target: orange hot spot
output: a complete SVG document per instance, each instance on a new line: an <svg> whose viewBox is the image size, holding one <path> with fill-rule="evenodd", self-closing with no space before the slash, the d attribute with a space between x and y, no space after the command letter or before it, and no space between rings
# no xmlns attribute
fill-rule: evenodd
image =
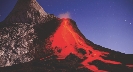
<svg viewBox="0 0 133 72"><path fill-rule="evenodd" d="M100 56L104 56L110 53L104 52L100 52L102 51L95 50L90 46L86 44L85 39L81 38L83 37L79 35L74 29L72 25L68 19L63 19L63 20L60 26L53 35L50 39L51 41L52 39L52 42L51 47L55 54L56 55L58 56L58 59L65 59L67 55L68 56L71 53L76 55L77 56L82 59L84 56L88 58L81 63L83 65L85 65L83 66L93 71L95 71L100 72L97 67L93 65L89 65L88 63L90 63L95 60L99 60L105 62L105 63L118 64L122 64L119 62L117 62L109 60L105 60ZM83 49L88 53L84 55L78 52L77 49L78 49L81 48ZM61 50L61 52L56 51L58 50ZM90 51L93 53L88 52Z"/></svg>

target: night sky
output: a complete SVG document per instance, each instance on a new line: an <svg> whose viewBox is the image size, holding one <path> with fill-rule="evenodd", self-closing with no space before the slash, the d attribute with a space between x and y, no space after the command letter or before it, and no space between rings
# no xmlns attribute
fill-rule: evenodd
<svg viewBox="0 0 133 72"><path fill-rule="evenodd" d="M109 48L113 50L128 54L133 54L133 0L37 0L47 13L53 14L58 17L63 14L69 15L72 20L76 21L77 25L80 30L85 36L86 38L90 40L96 44L100 45L104 47ZM13 1L7 0L0 0L0 22L8 15L14 6L17 1L18 0L11 0Z"/></svg>

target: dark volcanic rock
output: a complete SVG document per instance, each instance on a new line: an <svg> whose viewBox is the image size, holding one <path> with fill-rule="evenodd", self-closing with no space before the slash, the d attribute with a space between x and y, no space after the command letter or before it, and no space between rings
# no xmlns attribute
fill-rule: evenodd
<svg viewBox="0 0 133 72"><path fill-rule="evenodd" d="M11 23L6 25L5 23L1 23L0 34L0 67L7 66L11 66L12 64L16 64L26 62L27 62L31 61L34 57L35 59L34 55L36 56L38 55L39 57L40 52L37 51L41 51L39 49L39 46L41 50L42 49L44 49L40 47L42 42L41 38L37 39L42 35L38 35L39 33L40 32L35 28L38 28L38 25L36 24L20 23ZM46 17L44 23L49 21L56 18L55 17L54 15L46 15ZM37 53L39 54L35 54L35 52ZM42 26L39 26L39 27L40 28ZM39 24L41 25L43 24ZM38 33L36 32L38 31Z"/></svg>
<svg viewBox="0 0 133 72"><path fill-rule="evenodd" d="M0 67L9 66L14 65L12 64L17 64L31 61L32 60L36 57L34 56L38 57L40 53L40 52L37 51L41 51L36 47L39 47L38 42L40 43L38 39L38 37L36 33L35 34L35 29L34 29L37 23L38 24L45 23L51 20L56 18L55 16L51 14L47 14L43 9L38 3L36 0L18 0L14 8L11 12L6 18L3 22L0 23ZM36 54L37 52L38 54L38 55Z"/></svg>
<svg viewBox="0 0 133 72"><path fill-rule="evenodd" d="M17 24L13 24L10 26L1 28L0 31L0 37L1 35L0 40L0 66L9 66L13 64L18 64L19 62L24 63L22 62L27 62L33 59L33 56L31 55L27 56L26 54L27 54L31 51L29 50L33 51L34 49L33 42L33 40L37 37L34 32L33 25L27 24L21 24L21 23L19 24L15 23ZM33 48L31 48L32 46Z"/></svg>
<svg viewBox="0 0 133 72"><path fill-rule="evenodd" d="M14 8L6 18L4 21L6 23L33 23L31 22L38 23L43 23L45 21L45 17L47 14L43 9L38 3L36 0L18 0Z"/></svg>
<svg viewBox="0 0 133 72"><path fill-rule="evenodd" d="M92 42L86 39L84 35L81 33L76 24L76 22L70 19L60 19L51 14L47 14L42 8L36 1L37 0L18 0L18 1L11 13L7 17L4 21L0 23L0 72L53 72L133 72L133 54L129 55L111 50L95 44Z"/></svg>

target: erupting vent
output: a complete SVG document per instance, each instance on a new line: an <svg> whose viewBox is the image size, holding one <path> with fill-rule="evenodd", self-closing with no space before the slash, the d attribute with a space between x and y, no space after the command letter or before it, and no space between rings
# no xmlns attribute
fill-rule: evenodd
<svg viewBox="0 0 133 72"><path fill-rule="evenodd" d="M0 72L133 72L133 55L129 55L111 50L95 44L92 42L86 39L85 37L80 31L76 25L76 22L68 18L60 19L56 17L52 14L47 14L43 9L38 3L36 0L18 0L18 1L14 8L11 12L6 18L3 22L0 22Z"/></svg>
<svg viewBox="0 0 133 72"><path fill-rule="evenodd" d="M50 49L52 49L54 51L55 55L57 55L59 60L61 59L65 59L68 55L73 54L80 58L81 59L87 58L82 62L80 63L84 65L84 67L85 67L93 71L98 71L98 68L96 66L88 64L95 60L99 60L106 63L117 64L121 64L120 62L108 60L103 59L102 57L106 57L106 55L110 53L106 52L104 52L92 49L94 48L88 45L87 44L84 38L82 38L81 34L80 36L81 32L80 34L76 32L76 30L73 25L70 21L69 19L62 19L62 21L60 25L54 34L51 35L49 39L48 37L48 39L46 45L45 48ZM85 51L84 53L80 52L80 49ZM49 42L50 42L52 43L50 44L52 45L48 45Z"/></svg>

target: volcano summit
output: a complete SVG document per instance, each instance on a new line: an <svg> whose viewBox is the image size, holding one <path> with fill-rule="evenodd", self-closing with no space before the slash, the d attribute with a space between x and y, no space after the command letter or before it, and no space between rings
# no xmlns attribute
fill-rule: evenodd
<svg viewBox="0 0 133 72"><path fill-rule="evenodd" d="M11 12L5 19L5 20L0 23L0 72L133 72L133 55L126 54L114 51L95 44L89 40L85 38L85 36L81 33L76 24L76 22L71 19L67 18L63 18L61 19L51 14L46 13L36 0L18 0L18 1L14 8Z"/></svg>

